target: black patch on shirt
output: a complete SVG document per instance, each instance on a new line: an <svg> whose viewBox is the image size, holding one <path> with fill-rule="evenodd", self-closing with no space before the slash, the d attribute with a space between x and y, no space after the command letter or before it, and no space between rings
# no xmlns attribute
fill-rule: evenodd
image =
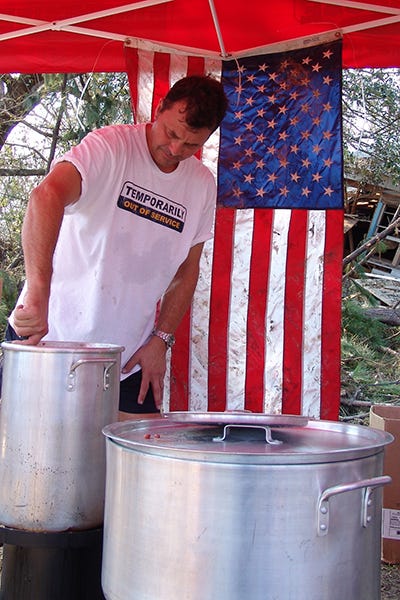
<svg viewBox="0 0 400 600"><path fill-rule="evenodd" d="M162 196L156 194L131 182L125 182L122 189L117 202L118 207L139 216L179 232L183 232L187 212L185 207Z"/></svg>

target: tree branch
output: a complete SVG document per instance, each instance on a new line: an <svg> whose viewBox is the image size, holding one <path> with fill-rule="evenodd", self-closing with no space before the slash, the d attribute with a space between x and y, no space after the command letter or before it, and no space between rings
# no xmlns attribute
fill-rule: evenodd
<svg viewBox="0 0 400 600"><path fill-rule="evenodd" d="M369 239L363 244L358 248L351 253L346 256L343 260L343 266L345 266L351 262L360 255L386 237L392 233L400 224L400 217L398 217L387 227L382 231Z"/></svg>
<svg viewBox="0 0 400 600"><path fill-rule="evenodd" d="M0 168L0 176L21 176L25 177L32 176L44 176L46 173L46 169L42 168L35 169L19 168Z"/></svg>

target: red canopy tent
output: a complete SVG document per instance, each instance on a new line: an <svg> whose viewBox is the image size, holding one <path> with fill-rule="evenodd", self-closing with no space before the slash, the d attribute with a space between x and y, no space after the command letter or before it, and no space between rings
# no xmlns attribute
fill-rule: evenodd
<svg viewBox="0 0 400 600"><path fill-rule="evenodd" d="M215 245L204 253L202 274L192 308L180 328L170 367L169 406L176 410L201 410L248 409L252 411L298 413L329 419L337 418L340 400L340 350L341 252L343 237L343 211L264 210L250 212L225 209L217 211ZM130 74L130 85L145 96L146 118L151 118L151 108L170 83L174 73L197 72L228 59L282 52L319 45L339 38L343 39L343 67L394 67L400 64L400 8L398 0L385 0L385 5L355 0L235 0L146 0L126 4L123 0L70 0L68 4L37 0L3 0L0 18L0 72L53 72L130 71L132 61L145 67L145 81L136 70ZM244 257L240 252L244 246L250 249ZM239 325L232 323L235 314L239 315ZM211 162L215 169L217 159L215 154ZM212 271L211 297L209 291Z"/></svg>
<svg viewBox="0 0 400 600"><path fill-rule="evenodd" d="M392 67L400 64L400 5L398 0L369 1L351 0L230 0L141 0L129 3L123 0L70 0L66 3L47 0L3 0L1 4L0 25L0 72L60 72L125 71L125 62L123 48L124 44L141 47L217 57L237 57L247 53L258 54L289 49L293 45L320 43L327 31L344 37L344 68Z"/></svg>

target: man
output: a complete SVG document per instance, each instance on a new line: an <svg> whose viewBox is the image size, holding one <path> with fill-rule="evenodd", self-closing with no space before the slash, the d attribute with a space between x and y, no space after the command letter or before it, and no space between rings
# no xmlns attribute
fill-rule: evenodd
<svg viewBox="0 0 400 600"><path fill-rule="evenodd" d="M166 365L166 351L174 342L173 335L191 301L198 278L200 258L204 242L211 237L216 191L213 176L194 156L221 122L227 107L227 101L221 84L209 76L189 76L177 82L161 102L154 122L150 124L109 126L90 133L81 143L55 162L51 171L31 194L22 230L26 283L10 319L10 325L26 344L36 344L41 340L115 343L123 346L120 397L120 418L132 418L132 413L155 413L160 409Z"/></svg>

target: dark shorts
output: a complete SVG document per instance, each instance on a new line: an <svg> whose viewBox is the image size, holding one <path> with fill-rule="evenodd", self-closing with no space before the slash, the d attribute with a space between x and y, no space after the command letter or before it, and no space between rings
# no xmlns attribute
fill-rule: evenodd
<svg viewBox="0 0 400 600"><path fill-rule="evenodd" d="M128 377L120 382L120 395L119 410L128 413L159 413L159 411L156 407L152 390L150 386L142 405L137 403L142 377L141 371L137 371Z"/></svg>
<svg viewBox="0 0 400 600"><path fill-rule="evenodd" d="M5 335L5 341L7 342L14 341L22 339L20 336L18 336L10 324L8 323L6 328Z"/></svg>
<svg viewBox="0 0 400 600"><path fill-rule="evenodd" d="M4 337L4 341L9 342L21 339L16 333L9 323L7 325ZM3 356L1 352L0 357L0 398L1 396L2 381L3 373Z"/></svg>

